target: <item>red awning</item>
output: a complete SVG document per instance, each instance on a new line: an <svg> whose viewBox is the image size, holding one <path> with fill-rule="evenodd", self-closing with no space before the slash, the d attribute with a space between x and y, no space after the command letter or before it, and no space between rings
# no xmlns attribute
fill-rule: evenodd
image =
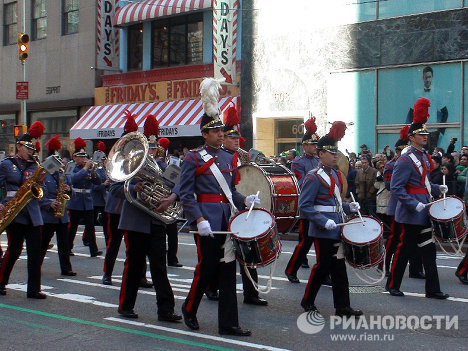
<svg viewBox="0 0 468 351"><path fill-rule="evenodd" d="M114 19L114 25L118 26L152 19L192 11L199 10L207 8L211 8L211 0L145 0L147 1L142 1L125 5L116 11Z"/></svg>
<svg viewBox="0 0 468 351"><path fill-rule="evenodd" d="M155 116L159 123L160 131L160 136L175 137L196 136L200 136L200 131L199 126L203 112L203 108L201 99L170 101L129 104L109 105L93 106L77 121L70 131L70 137L73 139L80 137L84 139L109 139L120 138L123 133L123 129L126 121L124 111L128 110L134 115L140 131L143 131L143 126L147 116L151 114ZM220 99L219 106L223 113L233 102L238 109L238 97L225 97Z"/></svg>

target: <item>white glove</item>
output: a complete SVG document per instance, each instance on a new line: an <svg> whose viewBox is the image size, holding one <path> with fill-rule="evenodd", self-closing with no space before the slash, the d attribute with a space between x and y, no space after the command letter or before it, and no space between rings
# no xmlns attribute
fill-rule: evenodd
<svg viewBox="0 0 468 351"><path fill-rule="evenodd" d="M252 205L253 202L254 206L254 207L258 207L260 204L260 198L255 194L254 194L247 196L245 199L245 204L248 208L249 207Z"/></svg>
<svg viewBox="0 0 468 351"><path fill-rule="evenodd" d="M325 229L329 230L333 230L333 229L337 228L336 222L331 219L328 219L325 225Z"/></svg>
<svg viewBox="0 0 468 351"><path fill-rule="evenodd" d="M446 194L448 191L448 186L446 185L439 185L439 189L441 193L442 194Z"/></svg>
<svg viewBox="0 0 468 351"><path fill-rule="evenodd" d="M209 236L214 237L213 233L212 232L210 224L207 220L200 221L197 225L198 232L200 236Z"/></svg>
<svg viewBox="0 0 468 351"><path fill-rule="evenodd" d="M415 208L417 212L420 212L425 209L425 205L423 203L419 202L416 207L417 208Z"/></svg>
<svg viewBox="0 0 468 351"><path fill-rule="evenodd" d="M358 202L351 202L349 203L350 211L353 212L358 212L360 210L360 206Z"/></svg>

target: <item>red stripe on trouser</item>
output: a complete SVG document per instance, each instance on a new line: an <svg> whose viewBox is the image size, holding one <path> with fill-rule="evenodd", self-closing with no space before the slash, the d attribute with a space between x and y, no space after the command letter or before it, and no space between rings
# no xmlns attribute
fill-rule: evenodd
<svg viewBox="0 0 468 351"><path fill-rule="evenodd" d="M468 256L465 256L463 265L460 270L460 271L456 272L460 275L465 275L467 273L468 269Z"/></svg>
<svg viewBox="0 0 468 351"><path fill-rule="evenodd" d="M400 240L398 245L393 256L392 267L391 266L390 277L390 281L388 285L388 287L390 290L393 286L393 274L401 249L401 248L403 244L403 238L405 231L405 226L402 222L401 224L400 222L401 232L399 239Z"/></svg>
<svg viewBox="0 0 468 351"><path fill-rule="evenodd" d="M106 247L106 256L109 249L110 244L112 239L112 232L110 224L111 220L111 215L110 213L106 213L107 217L107 225L108 241ZM108 270L106 263L106 258L104 261L104 265L103 270L106 275Z"/></svg>
<svg viewBox="0 0 468 351"><path fill-rule="evenodd" d="M196 235L197 254L198 256L198 263L195 270L194 277L189 294L187 298L186 308L187 312L190 312L194 302L197 290L197 286L199 282L200 278L200 268L203 258L201 253L200 244L199 239L200 241L200 236Z"/></svg>
<svg viewBox="0 0 468 351"><path fill-rule="evenodd" d="M387 240L386 247L386 252L388 255L388 252L390 248L392 241L394 238L395 222L394 217L392 217L392 221L390 229L390 234Z"/></svg>
<svg viewBox="0 0 468 351"><path fill-rule="evenodd" d="M292 274L293 268L295 267L296 263L299 258L299 254L305 242L305 233L302 231L304 230L303 225L303 220L300 220L299 225L299 232L300 240L294 251L292 256L288 264L287 270L287 274Z"/></svg>
<svg viewBox="0 0 468 351"><path fill-rule="evenodd" d="M71 215L70 210L68 210L68 214L69 220L67 227L67 232L68 236L70 236L71 220ZM73 243L69 243L70 248L71 247Z"/></svg>
<svg viewBox="0 0 468 351"><path fill-rule="evenodd" d="M314 238L315 249L316 253L316 263L313 267L311 271L304 295L304 299L308 299L311 282L314 276L315 272L317 268L320 263L319 246L319 242L317 238Z"/></svg>
<svg viewBox="0 0 468 351"><path fill-rule="evenodd" d="M1 266L0 264L0 285L3 280L4 280L4 276L6 267L6 264L2 264ZM10 251L7 246L7 249L4 256L2 260L2 262L6 262L10 253ZM11 234L11 230L8 226L6 229L8 241L10 238Z"/></svg>
<svg viewBox="0 0 468 351"><path fill-rule="evenodd" d="M128 233L126 230L124 233L124 239L126 246L126 260L125 260L123 273L121 287L119 301L119 308L122 308L125 297L126 291L126 286L125 282L127 277L128 263L128 256L129 246L128 237Z"/></svg>

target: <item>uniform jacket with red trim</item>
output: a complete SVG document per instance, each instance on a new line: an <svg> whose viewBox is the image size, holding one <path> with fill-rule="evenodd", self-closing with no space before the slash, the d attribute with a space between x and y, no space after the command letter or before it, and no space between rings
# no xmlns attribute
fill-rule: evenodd
<svg viewBox="0 0 468 351"><path fill-rule="evenodd" d="M107 186L103 183L107 180L107 176L106 171L104 168L98 168L100 169L96 169L96 172L102 182L99 184L93 184L92 189L93 206L96 207L104 207L107 195Z"/></svg>
<svg viewBox="0 0 468 351"><path fill-rule="evenodd" d="M57 195L57 191L60 178L64 173L58 171L53 174L54 175L48 174L45 178L42 186L43 190L43 196L39 201L41 209L41 213L43 218L44 223L58 224L59 223L68 223L69 221L68 211L64 211L64 216L60 218L56 218L54 215L55 210L50 207L50 204L56 201ZM71 187L71 181L69 176L65 176L65 183Z"/></svg>
<svg viewBox="0 0 468 351"><path fill-rule="evenodd" d="M4 183L7 192L12 191L17 191L27 178L33 175L33 174L37 168L37 164L32 161L25 161L17 156L13 158L7 158L2 161L0 165L0 183ZM42 217L38 200L33 198L14 219L12 222L27 225L31 224L34 226L39 226L43 225ZM7 195L2 202L3 205L14 196L8 196L8 192ZM23 171L23 177L20 169L18 169L18 165Z"/></svg>
<svg viewBox="0 0 468 351"><path fill-rule="evenodd" d="M334 192L317 172L323 167L319 163L319 167L308 172L304 180L299 198L299 206L301 217L309 220L309 230L308 235L313 237L340 240L341 229L339 227L333 230L325 230L325 224L330 218L337 223L342 223L343 221L341 214L336 212L320 212L315 207L316 205L329 206L337 206L338 203L333 194ZM324 169L330 177L333 177L341 193L343 184L336 170L325 167ZM349 207L348 203L343 202L342 206L346 214L350 213Z"/></svg>
<svg viewBox="0 0 468 351"><path fill-rule="evenodd" d="M291 166L291 170L296 176L298 183L300 189L303 183L304 179L308 172L317 167L319 163L319 158L315 157L315 156L304 153L302 156L295 158L292 162Z"/></svg>
<svg viewBox="0 0 468 351"><path fill-rule="evenodd" d="M430 202L429 194L408 194L407 187L425 188L425 184L420 172L415 164L410 157L410 154L414 154L419 161L425 163L427 176L429 176L430 170L430 163L425 150L424 153L412 146L406 153L400 156L396 162L392 175L391 184L391 192L396 197L397 201L395 212L395 220L400 223L419 225L429 225L428 212L427 206L422 212L416 212L416 207L419 202L424 204ZM433 197L438 197L440 194L439 186L431 183L431 192Z"/></svg>
<svg viewBox="0 0 468 351"><path fill-rule="evenodd" d="M110 185L108 193L107 193L105 209L103 210L107 213L120 215L123 202L124 202L125 198L123 191L123 186L124 182L112 182Z"/></svg>
<svg viewBox="0 0 468 351"><path fill-rule="evenodd" d="M197 202L197 195L202 194L209 194L224 195L216 179L209 168L210 162L203 161L199 152L204 149L214 158L213 162L217 165L231 190L234 203L238 209L243 209L245 197L236 191L235 184L235 178L238 171L237 167L233 167L233 155L222 148L217 149L205 145L187 154L182 165L180 180L180 197L182 206L186 217L189 223L193 224L198 218L203 217L208 220L213 231L224 230L223 223L227 224L231 215L229 203L213 202Z"/></svg>
<svg viewBox="0 0 468 351"><path fill-rule="evenodd" d="M78 189L87 189L92 191L93 185L97 185L101 184L101 179L96 173L96 175L80 166L76 166L73 171L70 177L72 182L72 193L71 198L67 205L67 209L72 210L78 210L82 211L94 209L93 198L91 192L87 193L75 192L73 188Z"/></svg>

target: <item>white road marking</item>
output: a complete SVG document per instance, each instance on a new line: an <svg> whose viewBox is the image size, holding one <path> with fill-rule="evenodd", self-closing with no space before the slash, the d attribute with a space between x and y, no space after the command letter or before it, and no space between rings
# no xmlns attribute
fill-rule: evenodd
<svg viewBox="0 0 468 351"><path fill-rule="evenodd" d="M205 339L231 344L252 348L263 350L280 351L290 351L287 349L274 347L266 345L258 344L247 342L215 336L204 334L187 331L178 329L165 327L157 325L133 321L112 317L105 318L105 320L136 326L159 330L172 333L189 336L197 338Z"/></svg>
<svg viewBox="0 0 468 351"><path fill-rule="evenodd" d="M446 299L448 300L457 302L461 302L468 303L468 299L466 298L465 298L450 297ZM402 292L406 295L404 296L409 296L426 298L425 295L426 294L407 292ZM390 293L388 291L384 291L381 293L388 294Z"/></svg>

